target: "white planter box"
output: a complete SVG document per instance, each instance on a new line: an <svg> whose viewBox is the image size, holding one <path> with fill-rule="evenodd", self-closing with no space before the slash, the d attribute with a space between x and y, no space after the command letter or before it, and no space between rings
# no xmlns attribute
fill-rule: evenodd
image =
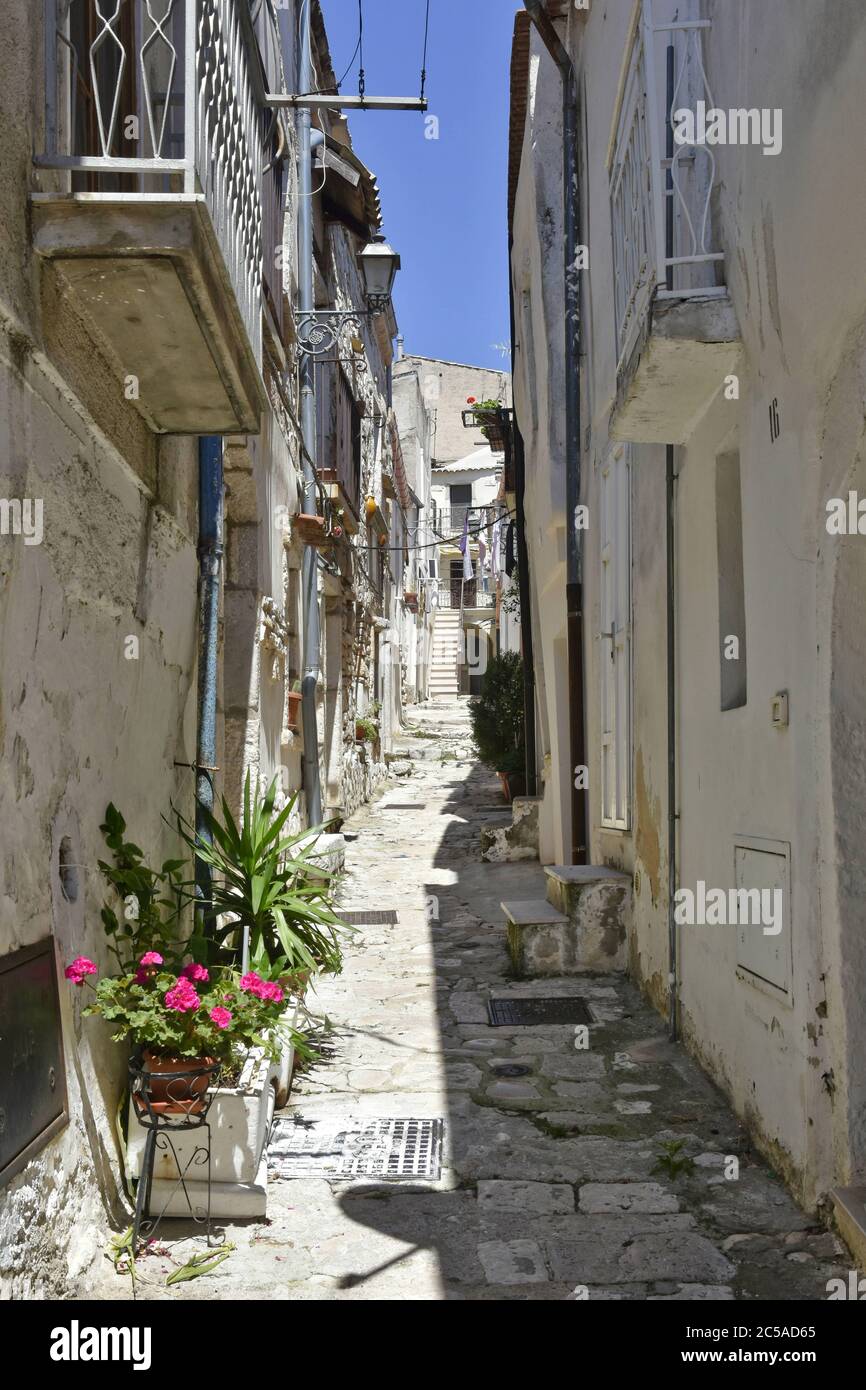
<svg viewBox="0 0 866 1390"><path fill-rule="evenodd" d="M208 1113L211 1136L211 1216L219 1218L261 1216L266 1212L267 1180L265 1146L278 1094L281 1100L288 1094L295 1049L289 1047L275 1064L258 1052L251 1053L236 1087L218 1087ZM156 1148L150 1206L152 1216L164 1210L166 1215L189 1218L190 1212L171 1152ZM147 1130L140 1124L130 1100L126 1159L127 1179L139 1179ZM171 1135L181 1170L206 1138L205 1130L178 1131ZM205 1212L207 1201L207 1181L199 1179L205 1168L194 1163L184 1181L196 1214Z"/></svg>

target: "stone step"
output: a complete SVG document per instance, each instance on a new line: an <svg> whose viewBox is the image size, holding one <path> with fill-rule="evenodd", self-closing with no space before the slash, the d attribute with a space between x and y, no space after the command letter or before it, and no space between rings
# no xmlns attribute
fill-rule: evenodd
<svg viewBox="0 0 866 1390"><path fill-rule="evenodd" d="M551 905L545 898L519 901L503 901L500 906L505 915L508 949L515 974L521 978L573 973L573 951L569 938L569 919Z"/></svg>
<svg viewBox="0 0 866 1390"><path fill-rule="evenodd" d="M630 875L603 865L546 865L548 902L568 918L576 968L599 970L624 970L627 965L627 940L631 917L632 897L632 879Z"/></svg>
<svg viewBox="0 0 866 1390"><path fill-rule="evenodd" d="M841 1234L848 1245L861 1271L866 1273L866 1186L850 1186L830 1190L830 1196L834 1205L836 1220Z"/></svg>

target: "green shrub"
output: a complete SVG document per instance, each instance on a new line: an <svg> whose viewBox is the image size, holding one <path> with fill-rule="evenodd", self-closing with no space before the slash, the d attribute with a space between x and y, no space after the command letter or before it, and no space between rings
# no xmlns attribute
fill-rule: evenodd
<svg viewBox="0 0 866 1390"><path fill-rule="evenodd" d="M481 761L495 771L510 772L522 772L525 765L523 667L521 656L508 651L490 660L483 678L480 696L470 702L470 713L474 738Z"/></svg>

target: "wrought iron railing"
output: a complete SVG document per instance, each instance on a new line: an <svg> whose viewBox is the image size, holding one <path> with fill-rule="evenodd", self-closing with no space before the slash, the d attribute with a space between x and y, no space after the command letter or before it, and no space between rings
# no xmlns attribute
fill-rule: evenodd
<svg viewBox="0 0 866 1390"><path fill-rule="evenodd" d="M634 35L620 104L609 166L614 268L614 299L619 365L626 360L636 342L653 297L717 296L726 293L716 271L725 254L714 247L710 213L716 173L715 157L707 144L674 144L671 136L673 112L684 107L694 110L699 99L713 106L703 58L702 34L711 28L710 20L678 18L656 23L659 0L643 0Z"/></svg>
<svg viewBox="0 0 866 1390"><path fill-rule="evenodd" d="M489 530L495 518L496 508L465 505L438 508L432 523L433 535L435 540L460 542L465 526L468 536L468 540L473 547L477 544L479 529L486 533L487 544L490 544Z"/></svg>
<svg viewBox="0 0 866 1390"><path fill-rule="evenodd" d="M255 28L267 24L277 31L272 0L261 0L255 13L244 0L46 0L46 149L35 161L39 167L68 172L67 193L84 192L95 198L174 199L204 198L256 361L260 363L263 266L276 266L282 237L282 200L273 165L277 143L274 114L264 105L265 83L273 90L280 86L277 44L258 43ZM271 304L279 322L279 302Z"/></svg>
<svg viewBox="0 0 866 1390"><path fill-rule="evenodd" d="M491 608L495 607L496 597L495 593L486 591L476 579L462 581L458 580L440 583L435 592L435 607L446 609Z"/></svg>

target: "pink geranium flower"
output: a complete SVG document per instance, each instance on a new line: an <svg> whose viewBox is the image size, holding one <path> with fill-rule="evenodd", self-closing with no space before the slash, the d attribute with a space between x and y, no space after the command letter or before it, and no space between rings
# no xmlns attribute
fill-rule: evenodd
<svg viewBox="0 0 866 1390"><path fill-rule="evenodd" d="M190 962L181 970L181 976L192 982L207 982L209 979L209 972L205 967L195 962Z"/></svg>
<svg viewBox="0 0 866 1390"><path fill-rule="evenodd" d="M79 955L65 970L65 977L78 986L82 985L86 976L97 974L98 968L94 961Z"/></svg>
<svg viewBox="0 0 866 1390"><path fill-rule="evenodd" d="M263 982L257 996L263 1001L277 1003L282 1002L284 997L284 993L281 987L275 983L267 982Z"/></svg>
<svg viewBox="0 0 866 1390"><path fill-rule="evenodd" d="M274 983L265 981L255 972L250 972L242 977L240 984L241 989L252 994L264 1002L280 1003L284 997L284 993L280 986Z"/></svg>
<svg viewBox="0 0 866 1390"><path fill-rule="evenodd" d="M185 1012L197 1009L200 1004L200 999L195 989L189 980L180 977L175 986L167 991L165 997L166 1007L176 1012Z"/></svg>
<svg viewBox="0 0 866 1390"><path fill-rule="evenodd" d="M217 1006L211 1010L209 1016L216 1026L221 1029L228 1028L232 1020L232 1015L230 1011L224 1008Z"/></svg>
<svg viewBox="0 0 866 1390"><path fill-rule="evenodd" d="M163 958L161 954L155 951L148 951L142 956L139 964L142 967L155 966L163 964Z"/></svg>

